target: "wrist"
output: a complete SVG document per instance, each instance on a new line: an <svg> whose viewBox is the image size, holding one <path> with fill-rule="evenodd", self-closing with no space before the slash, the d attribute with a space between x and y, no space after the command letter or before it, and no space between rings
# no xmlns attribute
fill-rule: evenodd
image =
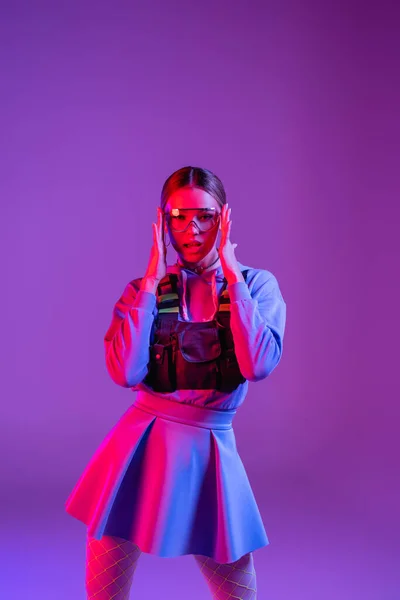
<svg viewBox="0 0 400 600"><path fill-rule="evenodd" d="M239 273L233 273L229 275L226 277L228 285L231 285L235 283L241 282L245 282L244 278L241 272L237 272Z"/></svg>

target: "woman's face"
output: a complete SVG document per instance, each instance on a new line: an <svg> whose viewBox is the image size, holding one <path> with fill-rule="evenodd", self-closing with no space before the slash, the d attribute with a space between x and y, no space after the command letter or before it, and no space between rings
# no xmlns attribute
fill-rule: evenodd
<svg viewBox="0 0 400 600"><path fill-rule="evenodd" d="M217 225L208 231L205 232L199 231L195 223L190 223L187 229L182 232L173 231L165 221L165 231L168 231L171 240L171 244L183 260L189 263L198 263L210 253L216 246L219 224L219 220ZM204 190L199 188L191 188L185 187L177 190L169 197L164 209L164 213L170 213L174 209L185 209L214 208L218 214L221 212L221 206L216 199ZM186 246L192 242L198 242L199 245ZM196 215L196 211L190 211L186 214Z"/></svg>

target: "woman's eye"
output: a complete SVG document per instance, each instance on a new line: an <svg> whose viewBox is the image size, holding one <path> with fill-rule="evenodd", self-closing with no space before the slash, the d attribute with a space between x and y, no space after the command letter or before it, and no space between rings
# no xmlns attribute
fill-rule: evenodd
<svg viewBox="0 0 400 600"><path fill-rule="evenodd" d="M185 218L185 216L183 215L173 215L172 218L174 220L184 220Z"/></svg>
<svg viewBox="0 0 400 600"><path fill-rule="evenodd" d="M209 214L203 214L205 215L200 215L200 220L204 220L205 221L209 220L213 218L213 215Z"/></svg>

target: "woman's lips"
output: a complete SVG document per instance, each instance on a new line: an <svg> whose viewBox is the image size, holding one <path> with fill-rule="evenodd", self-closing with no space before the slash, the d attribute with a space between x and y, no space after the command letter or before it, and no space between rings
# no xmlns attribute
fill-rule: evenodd
<svg viewBox="0 0 400 600"><path fill-rule="evenodd" d="M197 242L193 242L183 243L184 247L189 248L196 248L201 246L201 243L196 241Z"/></svg>
<svg viewBox="0 0 400 600"><path fill-rule="evenodd" d="M190 254L199 254L201 251L201 244L187 245L184 244L184 251L185 251Z"/></svg>

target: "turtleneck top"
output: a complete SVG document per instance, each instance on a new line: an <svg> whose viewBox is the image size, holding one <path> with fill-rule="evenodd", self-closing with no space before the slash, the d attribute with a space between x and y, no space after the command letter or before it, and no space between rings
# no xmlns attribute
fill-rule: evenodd
<svg viewBox="0 0 400 600"><path fill-rule="evenodd" d="M119 385L130 388L139 393L149 393L175 401L219 410L236 409L244 402L250 381L258 381L269 376L281 359L286 318L286 304L283 298L276 278L270 271L248 267L239 262L240 270L248 270L246 281L228 285L231 307L230 323L239 367L246 381L230 393L214 390L178 390L168 393L155 392L141 381L146 377L149 357L150 334L157 311L155 294L140 290L141 277L129 282L114 308L111 323L105 335L104 341L107 370L113 381ZM178 263L167 266L167 273L177 273L180 310L177 318L181 321L209 321L213 319L218 309L219 296L225 278L219 261L199 275Z"/></svg>

